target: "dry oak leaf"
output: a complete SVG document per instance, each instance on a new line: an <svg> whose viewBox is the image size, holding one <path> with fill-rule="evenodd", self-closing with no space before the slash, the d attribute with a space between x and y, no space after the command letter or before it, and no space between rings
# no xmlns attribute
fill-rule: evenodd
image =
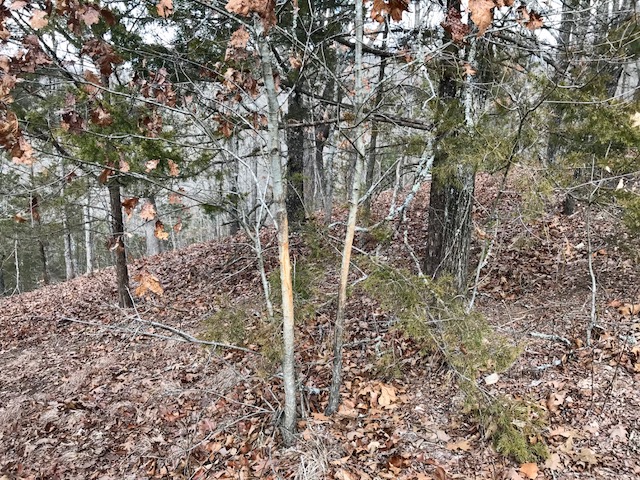
<svg viewBox="0 0 640 480"><path fill-rule="evenodd" d="M24 0L14 0L11 4L9 8L11 10L19 10L23 9L26 6L28 2Z"/></svg>
<svg viewBox="0 0 640 480"><path fill-rule="evenodd" d="M381 392L378 398L378 402L381 406L386 408L390 407L392 403L396 401L396 390L394 386L388 385L380 384Z"/></svg>
<svg viewBox="0 0 640 480"><path fill-rule="evenodd" d="M392 20L398 22L402 20L402 14L404 11L408 11L409 0L373 0L373 5L371 13L371 18L379 23L383 23L386 15L390 16Z"/></svg>
<svg viewBox="0 0 640 480"><path fill-rule="evenodd" d="M150 292L159 295L163 295L163 289L159 282L158 278L146 271L143 271L135 276L134 275L134 280L138 282L139 286L136 288L134 292L136 296L141 297L149 294Z"/></svg>
<svg viewBox="0 0 640 480"><path fill-rule="evenodd" d="M276 24L277 20L275 14L275 0L229 0L225 7L227 11L243 16L248 16L252 13L256 13L262 20L265 31L267 31Z"/></svg>
<svg viewBox="0 0 640 480"><path fill-rule="evenodd" d="M453 451L458 450L468 451L471 449L471 445L469 441L465 439L461 439L455 442L451 442L446 445L447 450Z"/></svg>
<svg viewBox="0 0 640 480"><path fill-rule="evenodd" d="M83 10L81 14L81 18L86 25L89 26L99 23L100 17L100 11L95 7L91 5L86 5L88 6L83 7Z"/></svg>
<svg viewBox="0 0 640 480"><path fill-rule="evenodd" d="M173 230L175 233L179 233L182 229L182 220L180 217L175 225L174 223Z"/></svg>
<svg viewBox="0 0 640 480"><path fill-rule="evenodd" d="M18 122L17 117L14 112L6 112L6 120L0 120L0 142L4 145L9 142L13 142L15 137L19 131L19 126Z"/></svg>
<svg viewBox="0 0 640 480"><path fill-rule="evenodd" d="M527 478L531 479L535 479L538 475L538 471L539 471L538 467L536 463L523 463L525 464L521 464L520 469L519 471L524 474Z"/></svg>
<svg viewBox="0 0 640 480"><path fill-rule="evenodd" d="M88 83L83 85L83 89L89 94L92 95L98 92L99 89L94 85L101 85L101 81L97 74L89 70L85 70L83 74L84 78Z"/></svg>
<svg viewBox="0 0 640 480"><path fill-rule="evenodd" d="M303 64L301 59L296 55L293 55L289 56L289 63L292 69L295 70L299 70L302 66Z"/></svg>
<svg viewBox="0 0 640 480"><path fill-rule="evenodd" d="M144 220L148 221L153 220L156 216L156 210L153 204L148 202L143 205L143 206L140 213L140 217Z"/></svg>
<svg viewBox="0 0 640 480"><path fill-rule="evenodd" d="M47 26L48 24L48 19L46 18L47 14L45 11L38 10L34 10L30 22L31 27L35 30L38 30Z"/></svg>
<svg viewBox="0 0 640 480"><path fill-rule="evenodd" d="M248 43L249 37L249 33L243 25L242 25L233 33L229 41L229 46L236 49L245 49Z"/></svg>
<svg viewBox="0 0 640 480"><path fill-rule="evenodd" d="M158 15L164 18L166 18L171 15L173 14L173 9L172 0L160 0L160 1L156 6L157 11Z"/></svg>
<svg viewBox="0 0 640 480"><path fill-rule="evenodd" d="M14 145L10 152L12 159L14 163L28 166L33 164L35 160L33 156L34 151L25 138L20 134L17 144Z"/></svg>
<svg viewBox="0 0 640 480"><path fill-rule="evenodd" d="M91 112L91 123L101 126L108 126L112 124L113 120L110 113L101 106L99 106Z"/></svg>
<svg viewBox="0 0 640 480"><path fill-rule="evenodd" d="M439 466L435 466L434 476L436 480L447 480L447 476L446 472L443 467Z"/></svg>
<svg viewBox="0 0 640 480"><path fill-rule="evenodd" d="M522 5L516 10L520 16L518 22L526 28L532 31L542 27L544 23L542 16L534 10L529 11L526 6Z"/></svg>
<svg viewBox="0 0 640 480"><path fill-rule="evenodd" d="M623 305L618 308L618 313L624 316L628 316L637 315L640 311L640 303L636 304L624 303Z"/></svg>
<svg viewBox="0 0 640 480"><path fill-rule="evenodd" d="M476 74L477 72L470 63L465 63L464 66L464 71L465 75L469 75L472 76ZM478 235L481 240L484 240L489 238L485 231L480 228L481 227L476 226L475 228Z"/></svg>
<svg viewBox="0 0 640 480"><path fill-rule="evenodd" d="M169 159L168 162L169 168L169 172L170 176L176 177L179 175L180 171L177 164L172 160Z"/></svg>
<svg viewBox="0 0 640 480"><path fill-rule="evenodd" d="M122 201L122 205L125 211L125 213L129 219L131 218L133 211L137 205L139 201L139 197L132 197L126 199Z"/></svg>
<svg viewBox="0 0 640 480"><path fill-rule="evenodd" d="M145 169L146 173L148 173L157 168L159 162L160 161L156 159L154 160L150 160L145 163Z"/></svg>
<svg viewBox="0 0 640 480"><path fill-rule="evenodd" d="M491 25L493 20L493 13L495 6L494 0L469 0L468 10L472 21L478 28L478 36L482 36Z"/></svg>
<svg viewBox="0 0 640 480"><path fill-rule="evenodd" d="M105 168L101 173L98 178L99 183L102 184L106 184L110 176L114 174L115 172L110 168Z"/></svg>
<svg viewBox="0 0 640 480"><path fill-rule="evenodd" d="M553 392L549 394L546 403L547 407L550 412L556 412L559 410L559 406L563 404L566 396L566 392Z"/></svg>
<svg viewBox="0 0 640 480"><path fill-rule="evenodd" d="M168 231L167 233L164 229L164 224L159 220L157 220L155 224L154 232L154 236L159 239L162 240L168 240L169 236Z"/></svg>
<svg viewBox="0 0 640 480"><path fill-rule="evenodd" d="M522 476L512 467L506 473L505 471L504 478L507 480L524 480Z"/></svg>
<svg viewBox="0 0 640 480"><path fill-rule="evenodd" d="M335 477L338 480L357 480L358 476L357 478L355 475L348 471L344 469L340 469L340 470L336 472Z"/></svg>
<svg viewBox="0 0 640 480"><path fill-rule="evenodd" d="M130 166L128 162L122 158L120 158L119 163L119 168L120 172L125 173L129 172L130 170Z"/></svg>

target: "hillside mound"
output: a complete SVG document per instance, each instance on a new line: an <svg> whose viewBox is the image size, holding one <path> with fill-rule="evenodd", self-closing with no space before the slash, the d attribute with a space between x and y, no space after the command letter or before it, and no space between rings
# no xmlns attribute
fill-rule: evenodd
<svg viewBox="0 0 640 480"><path fill-rule="evenodd" d="M519 346L522 352L507 372L473 379L488 398L526 399L546 419L543 434L550 456L546 461L520 462L496 453L489 427L474 419L454 371L437 349L429 351L398 326L398 316L384 307L373 292L359 288L373 261L416 273L425 244L428 185L419 192L404 221L358 237L347 314L343 402L337 416L324 416L330 373L332 323L335 313L341 225L304 231L292 237L292 257L296 267L297 359L300 402L299 440L293 448L282 448L277 425L281 412L282 388L278 368L278 327L266 320L261 282L252 248L242 234L132 262L132 274L154 275L162 285L163 294L145 293L131 310L118 309L113 269L1 300L0 318L0 479L289 478L307 479L586 478L634 479L640 475L640 324L635 316L639 275L636 246L608 210L579 208L574 215L564 216L552 205L533 216L516 186L485 175L478 178L475 222L474 255L483 268L473 272L475 308L487 318L495 332ZM276 282L276 251L273 231L262 232L269 281ZM374 219L386 216L392 194L383 194L374 209ZM205 346L185 341L191 336L220 343L237 345L240 349ZM500 190L496 216L490 213Z"/></svg>

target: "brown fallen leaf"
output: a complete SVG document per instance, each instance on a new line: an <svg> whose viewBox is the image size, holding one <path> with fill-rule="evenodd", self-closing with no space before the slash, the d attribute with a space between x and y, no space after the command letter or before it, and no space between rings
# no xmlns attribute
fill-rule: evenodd
<svg viewBox="0 0 640 480"><path fill-rule="evenodd" d="M610 431L610 437L614 440L618 441L622 443L627 443L627 437L628 433L626 429L623 425L619 424L617 426L613 427Z"/></svg>
<svg viewBox="0 0 640 480"><path fill-rule="evenodd" d="M462 439L455 442L449 442L446 446L447 449L452 451L459 450L468 451L471 449L471 445L469 441L465 439Z"/></svg>
<svg viewBox="0 0 640 480"><path fill-rule="evenodd" d="M436 480L447 480L447 476L446 472L443 467L437 465L434 472L434 476Z"/></svg>
<svg viewBox="0 0 640 480"><path fill-rule="evenodd" d="M558 453L552 453L546 461L545 460L544 468L554 471L557 471L562 465L560 457Z"/></svg>
<svg viewBox="0 0 640 480"><path fill-rule="evenodd" d="M620 315L627 316L637 315L640 311L640 303L638 304L625 303L617 309Z"/></svg>
<svg viewBox="0 0 640 480"><path fill-rule="evenodd" d="M588 448L582 448L573 456L574 460L582 462L588 466L598 465L599 461L594 451Z"/></svg>
<svg viewBox="0 0 640 480"><path fill-rule="evenodd" d="M396 390L394 386L388 385L380 384L381 391L380 395L378 399L378 403L383 407L389 407L392 403L396 401Z"/></svg>
<svg viewBox="0 0 640 480"><path fill-rule="evenodd" d="M566 392L551 392L548 397L546 404L549 411L554 413L559 410L559 406L563 404L566 396Z"/></svg>
<svg viewBox="0 0 640 480"><path fill-rule="evenodd" d="M520 469L519 471L524 474L527 478L531 479L535 479L538 475L538 471L539 471L538 467L536 463L523 463L525 464L521 464Z"/></svg>

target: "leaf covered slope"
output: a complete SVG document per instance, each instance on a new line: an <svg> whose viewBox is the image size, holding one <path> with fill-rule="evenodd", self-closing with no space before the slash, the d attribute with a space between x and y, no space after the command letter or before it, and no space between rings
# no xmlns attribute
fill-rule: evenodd
<svg viewBox="0 0 640 480"><path fill-rule="evenodd" d="M402 332L397 315L358 282L373 261L356 255L346 322L344 401L335 417L323 415L330 378L330 328L335 312L338 258L326 239L342 237L339 231L305 233L292 239L292 253L296 260L297 358L302 417L298 442L293 448L283 449L276 426L282 397L276 328L269 326L264 318L261 284L252 251L240 235L134 262L131 274L152 275L161 280L163 295L150 292L129 312L117 308L113 270L2 300L0 351L0 478L168 478L294 478L305 479L398 478L402 479L495 478L631 479L640 476L640 349L640 323L623 308L625 303L639 302L637 250L605 210L591 212L592 261L598 281L598 321L589 347L584 343L591 298L584 210L566 218L552 205L532 220L514 182L508 184L499 205L500 227L495 231L485 222L500 182L488 176L479 176L475 248L476 256L487 237L495 240L489 262L481 273L476 306L497 332L519 345L522 353L506 373L483 372L475 381L488 396L516 402L525 398L531 406L524 418L536 411L547 420L540 439L548 445L549 460L520 463L498 454L490 436L498 426L477 413L465 398L458 378L440 351L429 351ZM402 227L356 238L358 249L380 254L375 261L407 270L414 270ZM423 253L427 190L421 190L408 215L406 240L419 259ZM158 322L202 338L239 345L257 354L166 340L173 332L148 326L144 321ZM268 273L276 267L273 232L263 231ZM384 196L374 210L381 218L388 210ZM462 359L467 345L453 345Z"/></svg>

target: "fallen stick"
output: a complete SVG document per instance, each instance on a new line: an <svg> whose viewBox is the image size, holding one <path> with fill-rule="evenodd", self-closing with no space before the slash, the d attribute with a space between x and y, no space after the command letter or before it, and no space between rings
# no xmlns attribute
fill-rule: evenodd
<svg viewBox="0 0 640 480"><path fill-rule="evenodd" d="M569 346L571 346L571 341L566 338L561 336L555 335L546 334L537 332L530 332L530 336L543 339L561 342Z"/></svg>
<svg viewBox="0 0 640 480"><path fill-rule="evenodd" d="M140 335L167 340L177 341L185 343L192 343L229 349L237 350L257 355L261 355L260 353L247 348L218 342L201 340L187 333L175 328L158 322L142 320L137 320L140 322L156 328L164 329L178 335L182 339L142 331L134 330L128 328L112 325L107 325L95 322L85 321L68 317L62 317L62 320L102 328L108 330L114 330L135 335Z"/></svg>

